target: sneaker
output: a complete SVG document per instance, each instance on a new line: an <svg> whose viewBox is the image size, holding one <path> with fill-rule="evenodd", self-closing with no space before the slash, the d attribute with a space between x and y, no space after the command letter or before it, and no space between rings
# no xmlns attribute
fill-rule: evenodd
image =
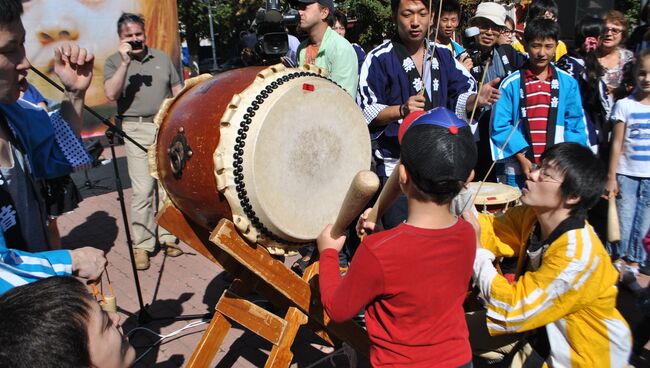
<svg viewBox="0 0 650 368"><path fill-rule="evenodd" d="M183 250L178 247L178 245L171 243L165 243L160 245L165 250L165 254L170 257L177 257L183 254Z"/></svg>
<svg viewBox="0 0 650 368"><path fill-rule="evenodd" d="M613 262L614 267L616 268L619 273L623 273L624 269L625 265L626 267L626 261L621 258L617 259Z"/></svg>
<svg viewBox="0 0 650 368"><path fill-rule="evenodd" d="M639 268L638 266L634 266L627 264L624 267L624 271L627 272L631 273L635 278L639 273Z"/></svg>
<svg viewBox="0 0 650 368"><path fill-rule="evenodd" d="M150 266L149 254L146 250L140 249L136 249L134 250L134 254L136 269L139 270L147 270Z"/></svg>
<svg viewBox="0 0 650 368"><path fill-rule="evenodd" d="M645 266L639 268L639 272L647 276L650 276L650 261L647 261Z"/></svg>

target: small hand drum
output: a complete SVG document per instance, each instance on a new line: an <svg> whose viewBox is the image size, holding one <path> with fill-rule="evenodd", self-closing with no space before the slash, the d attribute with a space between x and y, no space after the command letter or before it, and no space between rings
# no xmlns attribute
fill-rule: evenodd
<svg viewBox="0 0 650 368"><path fill-rule="evenodd" d="M480 189L480 190L473 203L479 212L491 214L497 214L505 212L509 208L518 204L521 193L518 189L508 185L498 183L484 182L473 182L469 184L470 190L474 193Z"/></svg>

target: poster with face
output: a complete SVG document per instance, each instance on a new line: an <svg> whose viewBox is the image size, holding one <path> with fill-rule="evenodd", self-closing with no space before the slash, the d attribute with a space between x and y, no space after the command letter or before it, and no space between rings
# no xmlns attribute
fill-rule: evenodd
<svg viewBox="0 0 650 368"><path fill-rule="evenodd" d="M94 108L107 118L115 113L115 105L106 99L103 89L103 69L106 59L117 51L120 44L117 29L117 20L124 11L143 15L145 22L146 43L148 47L160 49L167 53L176 65L180 66L180 48L178 30L176 0L23 0L24 11L22 19L26 32L25 46L28 59L32 65L55 80L58 80L53 73L53 63L54 49L64 42L75 42L95 54L93 81L86 97L86 104ZM56 104L62 99L61 93L34 73L30 73L28 79L44 96ZM83 136L103 134L105 126L86 113L86 123Z"/></svg>

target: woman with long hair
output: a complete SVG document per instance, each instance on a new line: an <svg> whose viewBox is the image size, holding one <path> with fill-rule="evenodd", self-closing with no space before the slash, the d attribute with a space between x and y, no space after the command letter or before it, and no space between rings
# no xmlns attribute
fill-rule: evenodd
<svg viewBox="0 0 650 368"><path fill-rule="evenodd" d="M604 69L598 60L597 51L605 26L605 21L598 17L589 15L582 18L576 25L574 39L575 48L570 50L568 54L562 57L558 62L558 66L573 76L579 84L585 114L590 135L590 144L599 146L598 152L600 157L607 161L604 157L608 155L607 139L608 135L607 123L611 107L611 101L608 97L607 84L601 79L604 75Z"/></svg>

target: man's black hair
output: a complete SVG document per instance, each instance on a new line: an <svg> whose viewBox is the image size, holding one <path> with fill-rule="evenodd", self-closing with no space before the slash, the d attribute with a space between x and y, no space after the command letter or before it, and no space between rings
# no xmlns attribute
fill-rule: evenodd
<svg viewBox="0 0 650 368"><path fill-rule="evenodd" d="M560 187L563 198L567 198L571 196L579 197L579 201L571 207L571 214L575 216L586 218L588 212L598 201L604 191L607 175L606 168L602 161L597 158L589 148L574 142L565 142L554 145L549 148L541 155L540 159L545 165L550 163L556 167L558 171L563 172L564 178Z"/></svg>
<svg viewBox="0 0 650 368"><path fill-rule="evenodd" d="M451 134L448 128L427 124L410 127L405 133L402 141L401 148L400 162L404 165L420 195L418 199L430 200L438 204L448 204L459 193L474 167L477 160L477 149L469 126L460 127L456 134ZM450 179L450 175L456 177Z"/></svg>
<svg viewBox="0 0 650 368"><path fill-rule="evenodd" d="M21 0L0 0L0 24L7 24L12 22L20 18L23 11L23 8Z"/></svg>
<svg viewBox="0 0 650 368"><path fill-rule="evenodd" d="M455 0L444 0L442 4L441 14L446 12L451 13L457 13L460 19L461 13L461 8L459 2ZM439 10L438 9L437 7L435 11Z"/></svg>
<svg viewBox="0 0 650 368"><path fill-rule="evenodd" d="M549 19L538 18L532 20L526 24L524 31L523 38L525 44L529 44L535 40L542 40L550 38L557 42L559 39L560 27L557 22Z"/></svg>
<svg viewBox="0 0 650 368"><path fill-rule="evenodd" d="M557 3L553 0L534 0L530 5L527 12L527 21L543 17L546 12L550 12L556 18L558 17L559 11Z"/></svg>
<svg viewBox="0 0 650 368"><path fill-rule="evenodd" d="M337 9L337 10L334 11L332 26L337 22L338 22L345 28L347 28L348 22L346 14L341 11Z"/></svg>
<svg viewBox="0 0 650 368"><path fill-rule="evenodd" d="M405 0L391 0L391 11L393 15L397 15L397 13L399 6L400 2ZM430 0L432 1L431 6L431 12L435 13L436 11L437 13L438 5L438 0ZM417 1L421 1L428 9L429 3L429 2L425 0L415 0ZM444 2L443 5L444 7Z"/></svg>
<svg viewBox="0 0 650 368"><path fill-rule="evenodd" d="M143 29L144 31L145 24L143 16L138 14L124 12L120 17L117 22L117 32L119 37L121 30L122 26L128 23L132 23L139 24Z"/></svg>
<svg viewBox="0 0 650 368"><path fill-rule="evenodd" d="M91 362L89 353L88 328L92 300L85 286L74 277L50 277L33 283L14 288L0 297L0 366L21 368L34 367L91 367Z"/></svg>

